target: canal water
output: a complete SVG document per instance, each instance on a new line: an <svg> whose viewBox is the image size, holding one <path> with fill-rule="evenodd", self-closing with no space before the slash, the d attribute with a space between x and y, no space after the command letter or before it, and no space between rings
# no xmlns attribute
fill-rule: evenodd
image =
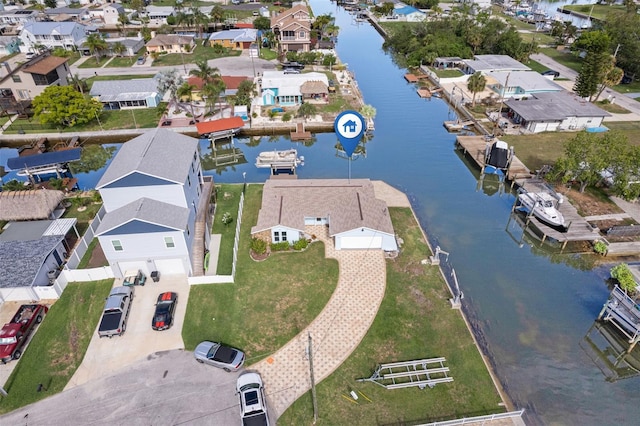
<svg viewBox="0 0 640 426"><path fill-rule="evenodd" d="M464 294L463 303L469 307L485 340L498 375L517 407L526 409L528 424L589 425L636 425L640 416L639 378L609 383L581 348L580 344L609 294L605 282L609 268L594 268L578 256L549 252L522 239L522 231L508 221L514 197L508 192L502 193L489 182L478 190L476 169L454 148L455 136L446 132L441 123L457 117L441 99L419 99L415 87L404 80L405 70L398 67L382 49L382 37L368 24L355 24L351 16L326 0L311 0L315 16L331 12L340 28L338 55L355 75L366 102L377 109L374 138L366 143L366 155L351 162L351 177L384 180L407 193L420 221L433 243L450 253L449 263L454 267ZM215 168L215 158L207 141L201 142L204 166L217 182L265 182L270 172L253 166L260 151L296 148L305 158L305 165L299 168L300 178L348 178L349 162L336 151L336 135L317 134L312 144L294 143L282 136L235 140L235 147L241 150L246 161ZM93 188L104 169L78 176L81 188ZM4 148L0 153L0 165L16 152ZM433 348L425 348L425 356L434 356Z"/></svg>

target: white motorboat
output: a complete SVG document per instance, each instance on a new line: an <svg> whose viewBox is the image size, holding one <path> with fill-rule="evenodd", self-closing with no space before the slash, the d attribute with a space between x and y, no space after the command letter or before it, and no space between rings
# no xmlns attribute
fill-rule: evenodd
<svg viewBox="0 0 640 426"><path fill-rule="evenodd" d="M558 204L562 203L562 198L557 198L546 192L521 192L518 196L522 208L533 214L536 218L545 223L555 227L565 227L565 221L563 216L558 209Z"/></svg>
<svg viewBox="0 0 640 426"><path fill-rule="evenodd" d="M262 168L293 168L304 164L304 156L297 156L297 150L293 149L278 151L277 150L271 151L265 151L260 153L256 160L255 167Z"/></svg>

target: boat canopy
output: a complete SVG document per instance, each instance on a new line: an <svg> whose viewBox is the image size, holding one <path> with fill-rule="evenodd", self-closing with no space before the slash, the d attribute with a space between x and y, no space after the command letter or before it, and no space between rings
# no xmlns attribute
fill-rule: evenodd
<svg viewBox="0 0 640 426"><path fill-rule="evenodd" d="M507 169L509 162L509 152L508 145L506 142L498 140L492 145L487 162L487 164L496 168L497 169Z"/></svg>
<svg viewBox="0 0 640 426"><path fill-rule="evenodd" d="M39 168L49 166L53 166L70 162L80 160L81 156L81 148L75 148L71 149L49 152L27 156L9 158L7 161L7 167L12 170L22 170L32 168Z"/></svg>
<svg viewBox="0 0 640 426"><path fill-rule="evenodd" d="M238 130L244 126L244 122L241 117L235 116L236 117L225 118L203 122L196 123L196 127L199 135L204 135L208 134L217 133L235 130Z"/></svg>

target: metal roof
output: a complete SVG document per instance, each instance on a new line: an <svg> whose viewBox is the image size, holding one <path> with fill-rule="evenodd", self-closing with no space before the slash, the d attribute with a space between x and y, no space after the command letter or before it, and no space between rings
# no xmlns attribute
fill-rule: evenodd
<svg viewBox="0 0 640 426"><path fill-rule="evenodd" d="M494 71L487 74L490 77L494 79L502 86L506 85L509 87L518 87L527 92L563 91L563 88L549 79L534 71Z"/></svg>
<svg viewBox="0 0 640 426"><path fill-rule="evenodd" d="M26 221L17 221L9 223L0 235L0 241L30 241L39 239L44 236L65 236L73 227L78 220L75 218L63 218L65 219Z"/></svg>
<svg viewBox="0 0 640 426"><path fill-rule="evenodd" d="M68 35L72 34L76 27L81 27L85 33L88 27L74 22L29 22L24 25L24 30L35 35L50 35L54 32L61 35Z"/></svg>
<svg viewBox="0 0 640 426"><path fill-rule="evenodd" d="M185 230L188 223L189 213L189 209L148 198L141 198L126 205L105 214L96 232L96 235L101 235L128 223L135 220L157 225L175 230L181 231Z"/></svg>
<svg viewBox="0 0 640 426"><path fill-rule="evenodd" d="M591 103L580 98L568 92L559 92L537 93L531 98L524 100L506 100L504 104L524 119L528 121L563 120L569 117L605 117L610 116L610 114Z"/></svg>
<svg viewBox="0 0 640 426"><path fill-rule="evenodd" d="M148 78L144 79L122 80L99 81L95 81L89 95L100 97L101 102L115 101L136 100L145 99L150 96L155 96L158 92L158 81L153 78Z"/></svg>
<svg viewBox="0 0 640 426"><path fill-rule="evenodd" d="M198 140L163 128L156 128L124 143L95 187L99 189L136 171L153 177L157 177L180 185L185 183L192 163L198 152Z"/></svg>
<svg viewBox="0 0 640 426"><path fill-rule="evenodd" d="M209 40L230 40L234 42L252 42L256 41L257 37L257 30L252 28L246 28L244 29L234 29L221 31L213 33L209 38Z"/></svg>
<svg viewBox="0 0 640 426"><path fill-rule="evenodd" d="M43 153L34 155L9 158L7 161L7 168L11 170L22 170L26 168L49 166L76 161L81 158L81 148L72 148L74 149L63 150Z"/></svg>

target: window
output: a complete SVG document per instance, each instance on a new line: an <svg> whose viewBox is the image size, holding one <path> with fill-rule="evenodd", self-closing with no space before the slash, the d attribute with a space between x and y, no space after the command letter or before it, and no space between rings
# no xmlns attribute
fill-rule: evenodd
<svg viewBox="0 0 640 426"><path fill-rule="evenodd" d="M23 100L25 100L29 99L29 91L25 89L21 89L23 90L18 90L18 97Z"/></svg>
<svg viewBox="0 0 640 426"><path fill-rule="evenodd" d="M175 243L174 242L173 237L164 237L165 244L166 248L173 248L175 247Z"/></svg>
<svg viewBox="0 0 640 426"><path fill-rule="evenodd" d="M280 233L278 231L274 231L274 242L279 242L280 240Z"/></svg>
<svg viewBox="0 0 640 426"><path fill-rule="evenodd" d="M186 231L186 232L189 237L190 233L189 227L187 224Z"/></svg>
<svg viewBox="0 0 640 426"><path fill-rule="evenodd" d="M281 238L283 242L286 241L287 241L287 235L286 231L282 231L281 234Z"/></svg>
<svg viewBox="0 0 640 426"><path fill-rule="evenodd" d="M115 251L123 251L123 248L120 240L112 240L111 242L113 247Z"/></svg>
<svg viewBox="0 0 640 426"><path fill-rule="evenodd" d="M15 82L19 82L17 83L21 82L21 77L19 75L15 74L11 76L14 83Z"/></svg>
<svg viewBox="0 0 640 426"><path fill-rule="evenodd" d="M299 33L299 37L300 39L304 39L306 36L306 35L305 31L300 31Z"/></svg>
<svg viewBox="0 0 640 426"><path fill-rule="evenodd" d="M188 185L190 188L191 184L191 180L189 174L187 178L188 178Z"/></svg>

